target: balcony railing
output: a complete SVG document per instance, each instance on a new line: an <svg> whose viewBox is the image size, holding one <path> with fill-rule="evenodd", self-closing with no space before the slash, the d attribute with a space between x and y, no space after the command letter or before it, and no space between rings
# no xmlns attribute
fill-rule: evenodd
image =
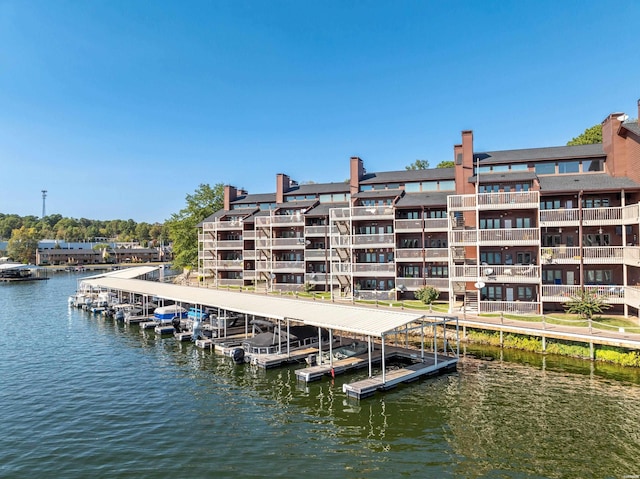
<svg viewBox="0 0 640 479"><path fill-rule="evenodd" d="M583 262L589 264L619 264L628 259L629 264L637 261L634 257L638 257L638 248L633 247L611 246L582 247L584 259ZM541 259L547 264L575 264L580 262L581 258L580 247L564 247L543 248L541 252Z"/></svg>
<svg viewBox="0 0 640 479"><path fill-rule="evenodd" d="M423 220L419 219L396 219L395 224L395 229L397 232L408 231L422 231L424 225Z"/></svg>
<svg viewBox="0 0 640 479"><path fill-rule="evenodd" d="M339 284L336 278L332 278L331 274L327 273L306 273L305 276L305 282L313 284Z"/></svg>
<svg viewBox="0 0 640 479"><path fill-rule="evenodd" d="M390 275L394 276L396 268L395 263L353 263L353 267L352 270L354 274L370 274L383 275L387 276Z"/></svg>
<svg viewBox="0 0 640 479"><path fill-rule="evenodd" d="M495 313L499 312L519 314L539 314L540 312L541 302L517 301L479 301L479 313Z"/></svg>
<svg viewBox="0 0 640 479"><path fill-rule="evenodd" d="M579 220L579 210L574 208L575 209L554 209L540 210L540 224L542 227L549 226L566 226L577 225Z"/></svg>
<svg viewBox="0 0 640 479"><path fill-rule="evenodd" d="M568 302L581 291L581 286L577 285L542 285L542 300L548 302ZM623 304L625 300L625 290L630 288L617 285L584 285L585 290L596 294L602 298L605 302L613 304ZM635 294L630 291L630 295Z"/></svg>
<svg viewBox="0 0 640 479"><path fill-rule="evenodd" d="M449 252L448 248L401 248L396 250L395 255L396 261L422 261L424 259L431 262L436 261L448 261Z"/></svg>
<svg viewBox="0 0 640 479"><path fill-rule="evenodd" d="M535 191L527 191L525 192L513 192L479 193L477 196L477 207L482 210L499 209L507 208L510 209L539 209L539 192ZM452 195L448 197L448 206L449 210L471 210L476 208L476 195Z"/></svg>
<svg viewBox="0 0 640 479"><path fill-rule="evenodd" d="M622 208L622 218L624 224L636 224L640 223L640 205L636 203L636 204L626 206Z"/></svg>
<svg viewBox="0 0 640 479"><path fill-rule="evenodd" d="M320 226L305 226L304 231L305 237L311 237L309 236L318 237L323 237L330 234L330 230L335 232L335 227L330 228L328 225L324 225Z"/></svg>
<svg viewBox="0 0 640 479"><path fill-rule="evenodd" d="M296 238L256 238L255 243L256 249L283 248L304 248L306 243L305 239L301 237Z"/></svg>
<svg viewBox="0 0 640 479"><path fill-rule="evenodd" d="M363 207L355 207L351 208L351 215L354 220L358 220L378 218L383 219L394 219L395 215L393 206L365 206Z"/></svg>
<svg viewBox="0 0 640 479"><path fill-rule="evenodd" d="M272 264L272 270L276 272L300 272L304 271L305 267L304 261L274 261L270 264Z"/></svg>
<svg viewBox="0 0 640 479"><path fill-rule="evenodd" d="M247 260L252 260L256 258L256 251L254 250L243 250L243 258Z"/></svg>
<svg viewBox="0 0 640 479"><path fill-rule="evenodd" d="M460 265L452 267L453 280L475 281L479 279L488 284L489 282L524 283L535 283L539 282L540 274L540 266L534 265L480 265L480 267L473 265Z"/></svg>
<svg viewBox="0 0 640 479"><path fill-rule="evenodd" d="M235 270L239 269L243 269L243 260L241 259L237 259L235 260L218 260L216 264L216 267L220 269L231 269Z"/></svg>
<svg viewBox="0 0 640 479"><path fill-rule="evenodd" d="M505 228L501 229L483 229L479 230L479 236L480 244L485 245L494 245L498 246L511 245L535 245L539 244L540 238L540 232L538 228Z"/></svg>
<svg viewBox="0 0 640 479"><path fill-rule="evenodd" d="M239 239L241 240L223 240L217 241L216 245L217 249L237 249L242 250L243 248L243 240Z"/></svg>
<svg viewBox="0 0 640 479"><path fill-rule="evenodd" d="M396 282L398 289L402 286L410 291L415 291L425 286L431 286L441 291L446 291L449 286L449 282L448 278L426 278L404 277L397 277Z"/></svg>
<svg viewBox="0 0 640 479"><path fill-rule="evenodd" d="M304 225L304 215L300 214L288 215L281 215L273 214L269 216L256 216L255 221L256 227L281 226L299 226Z"/></svg>
<svg viewBox="0 0 640 479"><path fill-rule="evenodd" d="M217 285L220 286L243 286L245 280L241 279L231 279L223 278L217 280Z"/></svg>
<svg viewBox="0 0 640 479"><path fill-rule="evenodd" d="M628 224L638 223L638 204L622 207L582 208L582 218L584 226L594 226ZM555 226L559 227L566 226L578 226L580 221L580 209L576 208L570 209L558 209L540 210L540 225L543 227Z"/></svg>
<svg viewBox="0 0 640 479"><path fill-rule="evenodd" d="M393 247L395 242L395 234L358 234L353 236L353 243L354 247Z"/></svg>
<svg viewBox="0 0 640 479"><path fill-rule="evenodd" d="M473 229L465 229L463 230L454 230L450 232L450 241L452 245L476 245L478 236L477 230Z"/></svg>
<svg viewBox="0 0 640 479"><path fill-rule="evenodd" d="M335 252L331 250L317 249L305 249L305 259L312 261L324 261L326 257L326 259L330 260L333 258L338 258Z"/></svg>

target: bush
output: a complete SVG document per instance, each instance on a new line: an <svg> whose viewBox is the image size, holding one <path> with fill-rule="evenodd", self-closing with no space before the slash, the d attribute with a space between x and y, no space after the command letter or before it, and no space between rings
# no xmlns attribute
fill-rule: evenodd
<svg viewBox="0 0 640 479"><path fill-rule="evenodd" d="M429 305L439 297L439 291L431 286L425 286L414 292L414 297L418 300L422 301L425 304Z"/></svg>

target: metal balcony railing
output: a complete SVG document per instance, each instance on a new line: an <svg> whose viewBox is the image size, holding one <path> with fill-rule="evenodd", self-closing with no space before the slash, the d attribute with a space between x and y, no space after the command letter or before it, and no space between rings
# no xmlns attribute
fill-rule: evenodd
<svg viewBox="0 0 640 479"><path fill-rule="evenodd" d="M634 257L638 257L638 247L608 246L589 246L582 248L583 262L589 264L620 264L627 260L631 263L634 262ZM575 264L580 262L581 258L581 252L580 247L571 247L559 246L561 247L542 248L541 253L541 259L544 264Z"/></svg>
<svg viewBox="0 0 640 479"><path fill-rule="evenodd" d="M596 294L602 298L605 302L613 304L623 304L625 301L625 291L629 291L629 295L635 295L635 291L631 291L632 288L618 285L584 285L585 290ZM582 287L579 285L542 285L542 300L548 302L567 302L580 293Z"/></svg>

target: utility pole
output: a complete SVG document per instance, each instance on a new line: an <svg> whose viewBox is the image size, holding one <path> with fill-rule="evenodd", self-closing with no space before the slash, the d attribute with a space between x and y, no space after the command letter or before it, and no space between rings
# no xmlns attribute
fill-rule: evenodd
<svg viewBox="0 0 640 479"><path fill-rule="evenodd" d="M42 217L43 219L46 215L46 202L47 190L41 190L42 194Z"/></svg>

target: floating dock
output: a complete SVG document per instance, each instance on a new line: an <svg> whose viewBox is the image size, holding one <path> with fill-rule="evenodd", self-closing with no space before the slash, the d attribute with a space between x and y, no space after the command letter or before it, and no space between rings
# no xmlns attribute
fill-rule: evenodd
<svg viewBox="0 0 640 479"><path fill-rule="evenodd" d="M349 397L360 399L370 396L379 391L385 391L396 387L398 384L411 382L423 377L439 374L456 369L458 360L456 357L438 355L436 358L432 357L426 357L421 361L410 364L400 368L386 371L382 374L372 377L351 383L343 384L343 392Z"/></svg>

